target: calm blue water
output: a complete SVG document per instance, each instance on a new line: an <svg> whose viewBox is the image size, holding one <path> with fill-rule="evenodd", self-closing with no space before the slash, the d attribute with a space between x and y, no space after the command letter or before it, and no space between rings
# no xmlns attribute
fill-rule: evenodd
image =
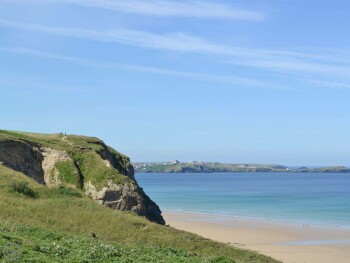
<svg viewBox="0 0 350 263"><path fill-rule="evenodd" d="M304 174L268 173L214 173L210 174L135 174L140 185L152 199L156 201L162 210L175 210L253 218L290 222L350 227L350 174Z"/></svg>

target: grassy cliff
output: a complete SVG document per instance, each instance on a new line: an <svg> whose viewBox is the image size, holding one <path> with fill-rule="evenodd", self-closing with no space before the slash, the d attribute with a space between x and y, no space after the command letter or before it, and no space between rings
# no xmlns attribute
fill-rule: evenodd
<svg viewBox="0 0 350 263"><path fill-rule="evenodd" d="M128 157L107 146L104 142L96 138L92 137L58 134L52 134L52 135L5 131L0 131L0 161L5 166L22 173L42 184L52 187L66 187L79 189L83 191L93 199L99 203L114 209L128 211L132 211L139 215L147 217L150 220L161 224L165 223L158 206L144 193L143 189L139 187L134 177L134 170Z"/></svg>
<svg viewBox="0 0 350 263"><path fill-rule="evenodd" d="M84 175L89 172L89 177L94 183L103 185L109 178L117 179L120 184L133 179L128 166L129 159L121 154L118 158L120 166L114 174L107 173L101 168L93 167L94 159L81 154L77 159L70 159L64 165L58 164L59 176L64 177L63 183L58 186L49 187L35 179L0 163L0 248L14 246L20 250L17 262L192 262L235 262L239 263L248 262L278 262L270 258L251 251L233 247L169 227L151 222L144 217L137 216L135 212L131 212L108 208L91 199L81 186L81 182L75 180L80 173ZM64 135L44 135L1 132L0 142L17 141L26 141L30 144L38 144L65 151L80 152L83 148L90 153L92 147L93 151L103 155L100 140L86 137L74 136L68 143L63 141ZM74 162L79 162L79 168L77 173ZM2 253L0 257L6 261L6 253ZM80 164L87 161L86 168Z"/></svg>

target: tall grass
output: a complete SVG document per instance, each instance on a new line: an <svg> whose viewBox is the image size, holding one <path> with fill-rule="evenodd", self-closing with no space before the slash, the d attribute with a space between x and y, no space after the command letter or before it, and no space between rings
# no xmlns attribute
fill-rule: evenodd
<svg viewBox="0 0 350 263"><path fill-rule="evenodd" d="M0 220L0 247L10 247L11 251L5 249L1 256L7 262L8 256L11 256L12 262L44 262L49 263L68 262L84 262L88 263L103 262L126 262L151 262L174 263L236 263L228 257L204 257L189 253L184 250L167 248L161 248L141 246L135 246L105 241L97 238L93 238L86 235L74 235L30 226L16 223L11 223Z"/></svg>
<svg viewBox="0 0 350 263"><path fill-rule="evenodd" d="M52 231L57 231L71 235L88 235L93 231L102 242L111 242L139 248L144 247L155 249L169 248L206 258L217 258L221 256L232 259L237 263L276 263L277 261L252 251L241 249L207 239L193 234L152 223L144 218L137 216L130 212L122 212L103 207L84 195L80 190L68 189L50 189L37 183L22 174L13 171L0 165L0 219L33 226ZM30 189L38 194L36 198L24 198L12 191L2 191L8 188L13 180L26 183L21 184L26 192ZM150 260L144 262L159 262Z"/></svg>

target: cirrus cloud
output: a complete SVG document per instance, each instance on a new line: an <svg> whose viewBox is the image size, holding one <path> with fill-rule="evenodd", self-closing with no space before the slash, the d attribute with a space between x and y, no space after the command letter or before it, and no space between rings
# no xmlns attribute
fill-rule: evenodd
<svg viewBox="0 0 350 263"><path fill-rule="evenodd" d="M265 20L265 14L261 12L257 11L234 7L234 6L221 3L212 3L205 1L188 1L184 2L176 1L152 0L145 1L139 0L59 0L10 0L13 2L26 4L31 3L64 3L97 8L135 14L163 17L183 17L207 19L239 20L246 21L261 21Z"/></svg>

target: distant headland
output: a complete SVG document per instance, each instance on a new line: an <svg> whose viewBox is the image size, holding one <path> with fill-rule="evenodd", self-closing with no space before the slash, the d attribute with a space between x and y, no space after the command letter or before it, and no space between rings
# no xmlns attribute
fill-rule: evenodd
<svg viewBox="0 0 350 263"><path fill-rule="evenodd" d="M189 162L181 162L177 160L173 160L168 162L133 162L135 172L140 173L214 173L218 172L229 173L257 173L272 172L303 173L350 173L350 168L343 166L317 167L308 167L304 166L298 167L288 167L283 165L269 164L236 164L230 163L208 162L193 161Z"/></svg>

